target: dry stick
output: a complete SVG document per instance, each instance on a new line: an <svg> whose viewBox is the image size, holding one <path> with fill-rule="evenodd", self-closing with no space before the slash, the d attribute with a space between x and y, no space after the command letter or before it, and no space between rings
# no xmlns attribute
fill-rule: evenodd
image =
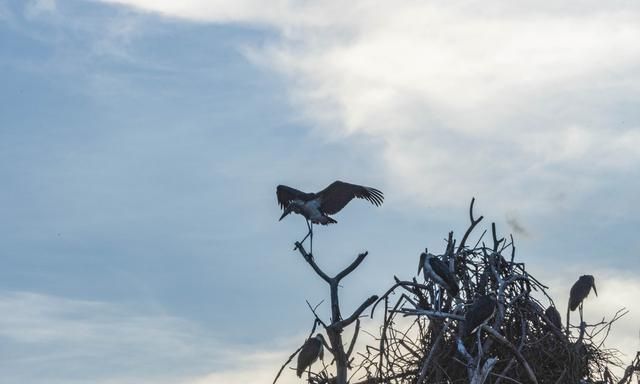
<svg viewBox="0 0 640 384"><path fill-rule="evenodd" d="M467 240L469 236L475 227L483 218L483 216L481 216L476 220L473 215L473 209L475 200L475 196L474 198L472 198L469 210L469 215L471 223L470 225L463 236L461 241L458 247L457 254L459 255L464 249Z"/></svg>
<svg viewBox="0 0 640 384"><path fill-rule="evenodd" d="M353 351L359 332L360 328L360 318L356 319L356 323L353 337L351 341L350 345L346 354L348 359L350 357Z"/></svg>
<svg viewBox="0 0 640 384"><path fill-rule="evenodd" d="M336 363L337 384L346 384L347 380L348 356L345 351L342 341L342 330L356 320L366 308L372 304L377 300L377 296L371 296L346 319L342 320L340 313L338 290L340 281L358 267L367 256L368 252L360 253L352 263L334 277L329 277L315 262L314 258L308 253L300 242L295 242L296 250L298 250L305 260L320 277L328 283L330 288L331 308L331 324L325 328L332 347L331 352Z"/></svg>
<svg viewBox="0 0 640 384"><path fill-rule="evenodd" d="M434 356L437 349L442 340L444 335L448 328L448 323L445 323L435 342L434 342L428 355L421 368L420 373L418 379L416 383L419 384L423 383L426 378L427 373L429 365Z"/></svg>
<svg viewBox="0 0 640 384"><path fill-rule="evenodd" d="M534 384L538 383L537 379L533 371L526 360L522 355L518 349L505 338L494 329L487 325L483 325L482 328L494 338L502 343L510 349L521 364L525 369L530 379Z"/></svg>

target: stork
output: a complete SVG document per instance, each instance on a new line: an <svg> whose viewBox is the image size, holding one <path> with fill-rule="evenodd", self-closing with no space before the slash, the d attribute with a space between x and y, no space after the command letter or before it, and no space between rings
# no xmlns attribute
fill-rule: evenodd
<svg viewBox="0 0 640 384"><path fill-rule="evenodd" d="M318 333L315 337L310 338L306 340L301 349L298 355L296 372L298 377L301 377L303 372L308 368L310 369L311 366L318 358L323 359L324 349L323 345L325 341L322 334Z"/></svg>
<svg viewBox="0 0 640 384"><path fill-rule="evenodd" d="M454 274L450 272L449 267L446 263L436 256L429 253L426 249L420 256L418 271L418 275L423 270L425 281L431 279L439 286L445 289L451 296L456 297L459 291L459 288L456 282Z"/></svg>
<svg viewBox="0 0 640 384"><path fill-rule="evenodd" d="M496 296L493 294L481 296L475 300L465 315L465 334L468 335L472 334L478 330L481 326L485 324L495 315L496 309Z"/></svg>
<svg viewBox="0 0 640 384"><path fill-rule="evenodd" d="M554 326L559 330L563 329L561 324L562 322L561 316L557 309L552 305L550 305L545 311L545 315L550 324Z"/></svg>
<svg viewBox="0 0 640 384"><path fill-rule="evenodd" d="M588 296L592 288L593 288L595 295L598 296L594 277L591 275L581 275L571 288L570 293L569 302L567 312L567 331L568 333L569 323L570 311L574 311L579 307L580 318L581 324L583 320L583 303L584 299Z"/></svg>
<svg viewBox="0 0 640 384"><path fill-rule="evenodd" d="M339 181L335 181L327 187L321 191L316 193L306 193L290 187L282 185L277 186L277 199L280 206L284 211L279 220L281 220L292 212L299 214L305 217L307 223L308 231L307 235L302 239L301 244L310 236L310 248L312 253L313 232L312 227L313 224L329 225L338 222L329 216L337 213L343 209L353 198L359 198L364 199L377 206L381 205L384 198L382 192L376 189L364 186Z"/></svg>
<svg viewBox="0 0 640 384"><path fill-rule="evenodd" d="M491 319L495 315L497 302L495 294L489 294L477 298L465 314L464 320L463 335L470 335L477 331L477 339L479 355L482 355L481 332L478 330Z"/></svg>

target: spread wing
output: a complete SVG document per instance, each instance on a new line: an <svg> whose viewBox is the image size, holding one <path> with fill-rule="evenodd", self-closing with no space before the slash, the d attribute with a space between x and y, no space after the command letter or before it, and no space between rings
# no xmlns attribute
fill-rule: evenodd
<svg viewBox="0 0 640 384"><path fill-rule="evenodd" d="M345 207L353 198L359 198L364 199L377 206L381 205L383 201L383 193L376 189L359 185L351 184L340 181L336 181L317 194L321 197L321 204L320 209L326 214L335 214Z"/></svg>
<svg viewBox="0 0 640 384"><path fill-rule="evenodd" d="M314 194L302 192L302 191L286 186L282 185L278 185L276 191L277 199L279 204L282 209L286 208L292 200L300 200L307 201L313 198Z"/></svg>

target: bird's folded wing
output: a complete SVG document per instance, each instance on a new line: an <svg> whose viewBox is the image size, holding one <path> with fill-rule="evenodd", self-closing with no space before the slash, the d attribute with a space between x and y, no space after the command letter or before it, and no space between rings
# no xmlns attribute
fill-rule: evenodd
<svg viewBox="0 0 640 384"><path fill-rule="evenodd" d="M456 284L456 283L451 273L450 273L448 265L440 259L432 258L429 261L431 267L435 273L439 276L448 284L452 290Z"/></svg>
<svg viewBox="0 0 640 384"><path fill-rule="evenodd" d="M322 211L327 214L334 214L338 212L343 208L355 197L364 199L377 206L381 205L383 201L383 196L382 192L376 189L359 185L352 184L339 181L336 181L317 194L322 197L321 208Z"/></svg>

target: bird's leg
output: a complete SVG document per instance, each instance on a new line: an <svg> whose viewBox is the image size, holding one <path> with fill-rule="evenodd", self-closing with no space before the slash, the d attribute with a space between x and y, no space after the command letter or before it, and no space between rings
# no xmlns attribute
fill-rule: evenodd
<svg viewBox="0 0 640 384"><path fill-rule="evenodd" d="M309 227L310 243L310 254L313 255L313 222L311 222Z"/></svg>
<svg viewBox="0 0 640 384"><path fill-rule="evenodd" d="M305 236L300 242L301 244L310 236L311 232L311 228L308 220L306 220L306 223L308 228L308 232Z"/></svg>
<svg viewBox="0 0 640 384"><path fill-rule="evenodd" d="M581 302L579 306L580 322L581 325L583 321L583 303Z"/></svg>
<svg viewBox="0 0 640 384"><path fill-rule="evenodd" d="M482 324L478 330L477 328L477 334L478 352L478 359L480 360L482 357L483 352L482 351L481 334L482 328Z"/></svg>

